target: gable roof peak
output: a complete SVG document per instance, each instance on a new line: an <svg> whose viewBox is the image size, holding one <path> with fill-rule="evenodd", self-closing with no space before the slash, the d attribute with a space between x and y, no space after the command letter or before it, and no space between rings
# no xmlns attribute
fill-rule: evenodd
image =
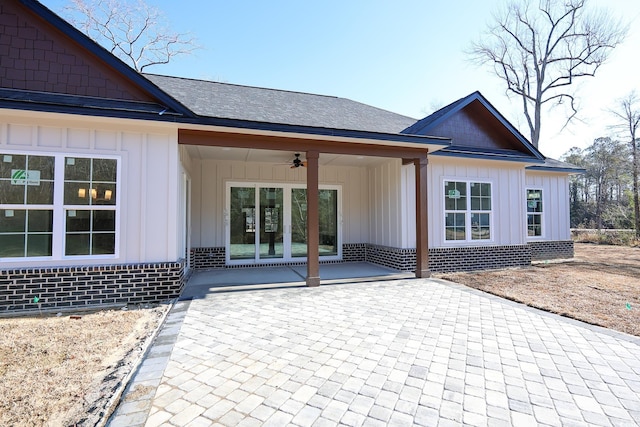
<svg viewBox="0 0 640 427"><path fill-rule="evenodd" d="M426 135L431 134L435 128L474 102L479 102L507 131L513 135L524 148L528 152L533 156L541 160L546 157L524 137L517 128L510 123L478 90L440 109L428 116L418 121L410 127L405 129L403 133Z"/></svg>

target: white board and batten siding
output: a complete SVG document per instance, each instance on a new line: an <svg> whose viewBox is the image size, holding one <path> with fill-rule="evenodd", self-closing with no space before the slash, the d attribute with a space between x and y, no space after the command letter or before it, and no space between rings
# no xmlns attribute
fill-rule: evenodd
<svg viewBox="0 0 640 427"><path fill-rule="evenodd" d="M196 247L225 247L225 232L226 186L228 182L239 183L245 182L249 185L282 184L302 184L306 182L306 168L291 169L288 165L275 165L271 163L224 161L213 159L190 158L188 172L192 179L191 246ZM366 167L354 167L320 166L319 171L319 185L339 186L342 194L341 209L338 219L342 228L342 243L357 243L366 242L369 230L369 218L367 182L368 176Z"/></svg>
<svg viewBox="0 0 640 427"><path fill-rule="evenodd" d="M117 233L119 237L117 241L116 256L96 259L90 257L31 261L11 261L11 267L30 266L92 265L112 263L174 262L184 256L180 244L179 202L182 198L180 182L181 169L177 139L177 128L164 124L152 124L148 122L107 118L97 118L49 113L20 112L5 110L0 113L0 152L20 154L59 154L96 157L104 156L119 159Z"/></svg>
<svg viewBox="0 0 640 427"><path fill-rule="evenodd" d="M570 224L570 218L569 175L565 173L539 172L530 170L526 172L526 189L542 189L543 203L543 233L542 240L549 240L554 241L571 239Z"/></svg>

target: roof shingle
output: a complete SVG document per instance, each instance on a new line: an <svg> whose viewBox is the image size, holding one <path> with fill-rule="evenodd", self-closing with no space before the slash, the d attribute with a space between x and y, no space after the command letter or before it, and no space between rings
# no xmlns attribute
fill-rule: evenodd
<svg viewBox="0 0 640 427"><path fill-rule="evenodd" d="M280 90L270 89L159 75L145 74L146 78L200 116L292 125L386 133L399 133L416 122L415 119L343 98Z"/></svg>

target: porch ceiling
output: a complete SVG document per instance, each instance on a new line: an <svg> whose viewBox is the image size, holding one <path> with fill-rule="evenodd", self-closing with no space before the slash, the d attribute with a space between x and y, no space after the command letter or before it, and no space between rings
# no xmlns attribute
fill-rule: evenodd
<svg viewBox="0 0 640 427"><path fill-rule="evenodd" d="M290 165L294 157L294 152L233 147L202 146L194 145L186 145L189 155L193 158L231 161L270 163L285 166ZM319 157L319 165L322 166L369 166L388 161L390 159L385 157L363 156L321 153ZM305 153L301 152L300 159L305 160Z"/></svg>

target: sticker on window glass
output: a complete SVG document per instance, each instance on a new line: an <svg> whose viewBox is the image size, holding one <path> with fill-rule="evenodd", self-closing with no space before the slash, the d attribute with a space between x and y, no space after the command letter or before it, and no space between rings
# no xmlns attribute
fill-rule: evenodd
<svg viewBox="0 0 640 427"><path fill-rule="evenodd" d="M67 158L66 161L67 165L73 166L74 164L75 166L75 158Z"/></svg>
<svg viewBox="0 0 640 427"><path fill-rule="evenodd" d="M5 211L5 217L14 217L14 210L8 209L6 210Z"/></svg>
<svg viewBox="0 0 640 427"><path fill-rule="evenodd" d="M460 191L456 189L452 190L448 190L448 198L453 199L460 199Z"/></svg>
<svg viewBox="0 0 640 427"><path fill-rule="evenodd" d="M10 155L4 155L3 158L3 162L8 163L12 162L12 156Z"/></svg>
<svg viewBox="0 0 640 427"><path fill-rule="evenodd" d="M69 210L68 213L68 217L76 217L76 210Z"/></svg>
<svg viewBox="0 0 640 427"><path fill-rule="evenodd" d="M32 186L40 186L40 171L35 170L13 169L11 171L11 185L26 185L25 184Z"/></svg>

